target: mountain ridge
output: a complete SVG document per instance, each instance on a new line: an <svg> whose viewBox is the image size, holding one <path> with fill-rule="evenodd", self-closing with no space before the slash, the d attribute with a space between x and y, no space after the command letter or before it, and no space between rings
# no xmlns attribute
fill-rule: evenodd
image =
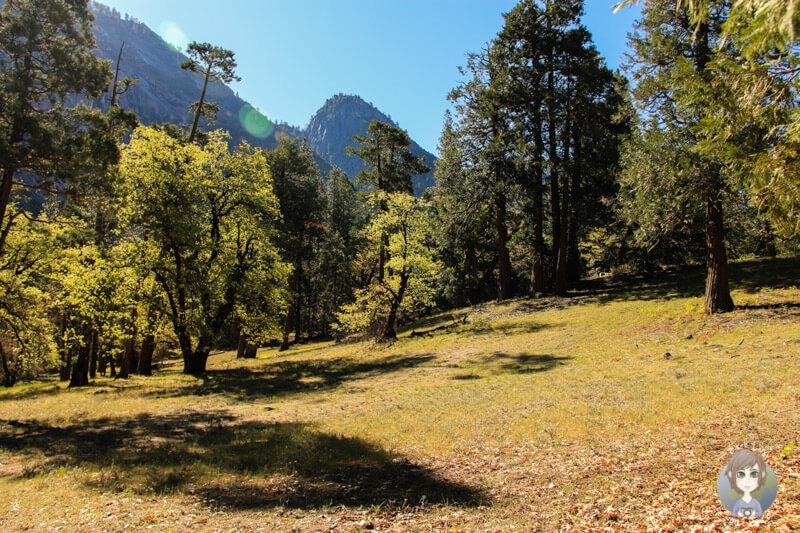
<svg viewBox="0 0 800 533"><path fill-rule="evenodd" d="M113 69L121 49L120 78L127 76L140 81L118 99L120 105L136 112L143 124L169 122L187 128L193 118L187 107L199 97L202 87L202 78L179 68L186 56L172 47L146 25L131 17L97 2L91 2L91 8L95 15L93 30L95 36L98 56L111 61ZM306 141L316 154L321 173L325 173L333 166L341 168L352 178L364 167L359 157L346 154L346 146L355 144L351 136L365 133L370 120L379 120L399 127L390 117L357 95L337 94L328 99L310 119L305 128L267 119L225 84L215 82L208 85L207 100L219 103L220 110L216 125L200 125L206 129L219 128L229 131L233 145L245 140L252 145L272 150L277 144L276 135L283 134ZM415 194L419 195L434 182L432 171L413 178ZM425 156L426 164L432 169L436 158L412 140L411 151L419 157ZM108 106L107 98L101 98L99 105ZM253 129L253 124L262 126Z"/></svg>

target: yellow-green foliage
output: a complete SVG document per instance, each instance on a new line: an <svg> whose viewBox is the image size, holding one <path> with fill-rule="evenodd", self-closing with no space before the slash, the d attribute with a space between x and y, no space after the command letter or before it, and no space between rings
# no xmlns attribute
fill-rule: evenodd
<svg viewBox="0 0 800 533"><path fill-rule="evenodd" d="M201 339L206 350L224 321L233 318L255 341L277 332L281 311L287 301L284 288L291 268L281 261L274 243L276 232L275 224L280 215L266 159L262 151L243 143L233 152L229 151L226 132L212 131L202 147L171 136L157 128L139 127L133 134L129 143L123 148L120 169L124 185L124 207L121 212L124 237L139 247L143 269L152 272L169 302L167 309L183 349L188 352L189 336Z"/></svg>
<svg viewBox="0 0 800 533"><path fill-rule="evenodd" d="M12 206L4 249L0 255L0 356L3 360L4 383L11 386L18 377L34 377L40 369L52 367L55 363L54 328L48 314L53 301L54 283L58 262L63 254L58 245L59 236L64 233L64 227L57 222L46 218L31 219L29 214Z"/></svg>
<svg viewBox="0 0 800 533"><path fill-rule="evenodd" d="M332 325L334 331L345 333L362 332L379 333L387 319L393 303L405 316L413 316L433 304L435 277L440 268L430 247L432 240L431 219L426 211L426 204L406 193L387 193L376 191L376 204L383 202L385 210L377 214L363 232L365 244L373 253L368 256L372 261L376 260L375 252L384 240L388 240L387 255L384 278L381 283L377 278L367 287L356 291L354 303L343 306L342 310L336 315L338 323Z"/></svg>

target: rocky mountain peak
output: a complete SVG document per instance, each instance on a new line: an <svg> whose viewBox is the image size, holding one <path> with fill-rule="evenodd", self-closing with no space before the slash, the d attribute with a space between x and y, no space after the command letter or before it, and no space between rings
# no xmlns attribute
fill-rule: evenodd
<svg viewBox="0 0 800 533"><path fill-rule="evenodd" d="M399 127L391 118L357 95L338 94L328 99L311 119L304 132L309 143L322 158L345 171L351 178L365 167L358 156L346 154L346 146L356 146L352 139L353 135L365 133L371 120L377 120ZM413 178L415 193L419 195L426 188L434 183L432 171ZM425 157L426 164L432 168L436 158L412 140L411 152L418 157Z"/></svg>
<svg viewBox="0 0 800 533"><path fill-rule="evenodd" d="M180 64L186 57L166 43L155 32L135 19L96 2L92 2L95 19L94 31L98 56L115 62L124 43L120 74L141 80L119 99L120 105L136 112L144 124L168 122L184 127L191 124L192 116L188 109L189 104L198 99L203 83L199 77L180 69ZM230 132L233 145L245 140L254 145L270 149L277 145L275 135L281 133L298 138L305 138L316 153L321 172L326 172L332 164L342 169L352 178L364 168L360 158L346 154L346 146L354 144L351 136L366 133L370 120L378 120L398 126L390 117L356 95L338 94L328 99L312 118L305 129L274 121L270 129L254 132L241 117L253 110L253 106L244 101L228 87L220 83L211 83L208 92L208 100L220 104L219 118L214 126L201 125L205 128L211 127L224 129ZM414 178L414 187L417 195L434 183L433 174L429 173ZM432 167L436 158L413 142L411 151L418 156L425 156L427 164Z"/></svg>

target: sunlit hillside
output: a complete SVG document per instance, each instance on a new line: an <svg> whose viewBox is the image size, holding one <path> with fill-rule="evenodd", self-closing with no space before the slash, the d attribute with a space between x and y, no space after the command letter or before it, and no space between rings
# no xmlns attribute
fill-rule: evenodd
<svg viewBox="0 0 800 533"><path fill-rule="evenodd" d="M765 517L771 531L797 528L800 457L795 449L800 413L797 259L734 264L736 311L716 318L703 315L701 271L678 272L649 279L592 281L564 298L513 301L456 310L408 327L393 344L309 342L279 354L273 349L260 349L257 360L236 360L230 351L215 354L204 379L180 375L178 361L165 361L156 375L123 381L100 378L88 389L70 390L54 382L20 386L0 394L0 489L6 495L0 505L3 529L122 530L131 526L164 530L384 530L388 531L540 529L687 530L698 526L732 530L739 527L717 500L716 480L734 446L751 446L760 451L778 475L780 493Z"/></svg>

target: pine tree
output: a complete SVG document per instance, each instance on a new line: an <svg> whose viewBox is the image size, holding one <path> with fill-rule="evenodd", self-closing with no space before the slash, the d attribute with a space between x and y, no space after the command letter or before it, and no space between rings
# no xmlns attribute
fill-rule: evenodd
<svg viewBox="0 0 800 533"><path fill-rule="evenodd" d="M461 72L468 78L447 96L455 105L455 119L445 132L454 139L446 141L451 146L449 170L439 171L440 177L445 172L458 172L465 180L465 186L461 191L467 191L468 197L460 199L473 211L486 204L492 214L492 228L488 230L495 236L495 255L497 267L497 299L502 300L512 297L512 270L508 245L509 237L507 219L509 199L515 197L517 191L513 161L515 149L510 131L510 117L499 89L503 84L507 71L503 62L492 61L487 52L469 55L466 67Z"/></svg>
<svg viewBox="0 0 800 533"><path fill-rule="evenodd" d="M95 99L109 86L111 75L108 62L99 59L90 51L95 47L91 29L92 15L88 9L88 0L17 0L4 2L0 16L0 151L0 169L2 176L0 187L0 228L7 228L6 211L14 190L67 191L76 189L87 177L100 175L104 167L117 161L119 156L116 139L108 135L108 121L117 115L104 116L97 110L76 102ZM0 254L4 245L0 239Z"/></svg>
<svg viewBox="0 0 800 533"><path fill-rule="evenodd" d="M189 136L189 143L193 142L196 136L200 116L215 118L219 108L215 103L211 108L209 103L205 102L205 98L209 82L218 81L224 83L242 80L234 74L237 65L232 51L206 43L193 42L189 44L187 52L191 58L181 63L181 68L203 76L203 86L200 99L191 106L194 116L192 127Z"/></svg>
<svg viewBox="0 0 800 533"><path fill-rule="evenodd" d="M470 187L447 186L447 194L462 194L461 204L477 208L476 198L490 199L495 216L499 293L510 294L510 262L508 258L507 216L522 212L525 219L519 234L528 239L530 252L530 295L542 294L547 288L546 218L549 214L551 285L559 294L567 290L567 282L577 280L582 269L578 244L591 224L601 224L613 214L600 200L612 192L617 139L621 129L613 120L620 102L615 92L615 77L603 64L587 30L579 24L581 2L574 0L554 0L543 3L525 0L504 16L506 25L482 54L472 56L464 72L472 77L453 92L458 120L447 125L441 141L448 146L437 174L441 184L470 181Z"/></svg>
<svg viewBox="0 0 800 533"><path fill-rule="evenodd" d="M279 202L281 214L278 243L285 261L293 266L293 271L290 281L290 304L285 317L281 350L288 349L290 333L293 327L298 340L302 332L301 315L303 300L308 300L306 269L308 262L312 260L314 246L323 232L326 203L319 172L312 149L304 142L287 136L278 135L278 146L266 155L273 179L274 190Z"/></svg>

